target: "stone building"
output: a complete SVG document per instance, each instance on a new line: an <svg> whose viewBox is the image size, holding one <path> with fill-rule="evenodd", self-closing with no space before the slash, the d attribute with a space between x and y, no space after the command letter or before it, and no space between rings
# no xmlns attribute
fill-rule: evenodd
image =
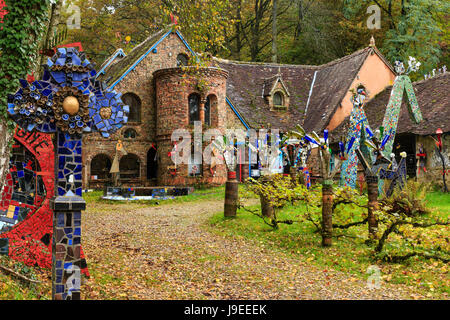
<svg viewBox="0 0 450 320"><path fill-rule="evenodd" d="M372 98L394 82L396 72L376 48L373 40L369 46L350 55L321 66L289 65L232 61L214 58L208 68L202 68L195 74L181 67L188 64L189 59L196 59L196 54L178 31L168 27L152 35L126 55L120 50L104 62L97 77L108 87L123 92L123 101L131 107L128 124L109 139L94 135L85 136L83 158L84 164L83 181L85 188L96 188L109 181L109 170L115 154L115 145L121 139L128 154L120 157L121 184L133 186L211 184L223 184L226 180L226 171L223 164L214 168L193 161L186 165L175 165L168 155L174 147L170 137L174 129L184 129L192 133L194 120L202 121L203 129L214 128L222 132L228 128L254 129L275 128L282 132L291 129L297 124L303 125L306 130L320 132L327 128L331 131L351 114L350 91L362 83ZM249 164L236 167L239 179L248 177L254 168ZM248 159L252 151L246 150L240 157Z"/></svg>

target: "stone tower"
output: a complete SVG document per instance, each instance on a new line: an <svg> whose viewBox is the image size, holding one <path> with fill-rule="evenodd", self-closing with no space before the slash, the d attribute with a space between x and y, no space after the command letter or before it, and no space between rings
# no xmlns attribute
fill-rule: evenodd
<svg viewBox="0 0 450 320"><path fill-rule="evenodd" d="M222 184L227 180L225 164L221 164L212 167L202 161L192 159L189 163L175 164L169 156L174 147L171 137L175 129L186 129L191 135L192 151L194 140L194 121L201 121L203 134L207 129L216 129L223 134L225 133L227 116L226 105L226 85L228 72L222 69L214 68L204 68L184 67L157 70L154 74L156 93L156 138L158 146L159 159L158 174L158 185L167 186L176 185L215 184ZM203 149L211 143L207 141L202 143Z"/></svg>

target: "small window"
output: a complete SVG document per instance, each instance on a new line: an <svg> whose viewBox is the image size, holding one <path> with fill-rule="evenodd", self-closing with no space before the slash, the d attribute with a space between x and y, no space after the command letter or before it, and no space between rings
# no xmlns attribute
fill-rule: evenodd
<svg viewBox="0 0 450 320"><path fill-rule="evenodd" d="M275 94L274 92L273 99L273 105L276 106L282 106L284 105L284 101L283 96L281 92L276 92Z"/></svg>
<svg viewBox="0 0 450 320"><path fill-rule="evenodd" d="M211 126L211 105L212 101L211 96L208 96L207 99L204 110L204 114L205 120L204 119L205 125Z"/></svg>
<svg viewBox="0 0 450 320"><path fill-rule="evenodd" d="M191 94L188 99L189 107L189 124L193 125L195 121L200 121L200 96L197 94Z"/></svg>
<svg viewBox="0 0 450 320"><path fill-rule="evenodd" d="M177 67L179 67L188 66L189 58L188 59L187 55L183 54L179 54L177 57Z"/></svg>
<svg viewBox="0 0 450 320"><path fill-rule="evenodd" d="M128 122L132 122L139 123L141 120L141 100L136 94L132 93L127 93L122 96L122 100L124 104L129 106L130 111L129 112L128 118Z"/></svg>
<svg viewBox="0 0 450 320"><path fill-rule="evenodd" d="M125 130L124 135L123 133L124 138L129 139L133 139L137 137L137 134L135 130L131 128L129 128Z"/></svg>

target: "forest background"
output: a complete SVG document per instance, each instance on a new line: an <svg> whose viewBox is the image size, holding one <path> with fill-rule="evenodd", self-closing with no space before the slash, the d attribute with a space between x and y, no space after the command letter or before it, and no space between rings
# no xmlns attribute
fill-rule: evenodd
<svg viewBox="0 0 450 320"><path fill-rule="evenodd" d="M70 29L65 43L81 42L91 59L99 65L120 47L127 53L153 33L176 20L183 35L196 52L208 52L215 56L227 59L244 61L315 65L322 64L352 53L369 45L370 37L374 36L378 48L392 64L397 60L407 61L411 55L422 63L421 71L412 80L420 80L427 74L449 64L449 22L450 1L427 0L221 0L65 0L61 7L59 27L76 22L76 14L80 19L78 28Z"/></svg>

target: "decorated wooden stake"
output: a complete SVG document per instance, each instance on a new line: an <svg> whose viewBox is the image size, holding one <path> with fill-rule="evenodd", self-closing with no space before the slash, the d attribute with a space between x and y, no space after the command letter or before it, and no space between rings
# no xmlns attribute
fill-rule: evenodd
<svg viewBox="0 0 450 320"><path fill-rule="evenodd" d="M329 145L329 130L324 130L322 139L318 134L314 132L310 135L306 134L304 129L298 125L297 131L291 131L286 135L290 138L295 138L300 139L305 143L316 145L318 148L318 152L320 160L320 168L322 179L322 245L329 248L332 244L333 229L332 225L333 203L333 178L340 169L343 162L348 159L348 155L351 145L348 148L346 153L344 149L345 142L341 141L339 145L340 147L339 157L335 166L331 168L331 163L333 155Z"/></svg>
<svg viewBox="0 0 450 320"><path fill-rule="evenodd" d="M366 180L368 189L368 219L369 239L370 241L378 239L377 231L378 229L378 222L376 212L379 208L378 197L378 177L375 175L366 176Z"/></svg>
<svg viewBox="0 0 450 320"><path fill-rule="evenodd" d="M80 53L74 48L59 48L57 53L47 62L42 80L35 81L30 84L25 80L20 81L21 87L16 94L8 97L8 113L17 124L25 130L56 134L55 157L56 168L55 195L50 202L53 213L52 266L52 298L58 300L80 300L81 269L86 266L80 256L81 246L81 211L85 210L86 204L82 197L82 134L98 130L106 138L126 123L129 107L123 104L118 93L103 89L99 81L95 80L96 72L84 53Z"/></svg>
<svg viewBox="0 0 450 320"><path fill-rule="evenodd" d="M322 246L327 247L332 246L332 241L333 229L332 224L333 202L333 192L332 181L327 180L322 183Z"/></svg>
<svg viewBox="0 0 450 320"><path fill-rule="evenodd" d="M236 215L238 203L238 182L236 178L236 172L234 171L229 171L228 174L228 179L226 183L225 197L224 208L224 213L225 217L235 217Z"/></svg>

